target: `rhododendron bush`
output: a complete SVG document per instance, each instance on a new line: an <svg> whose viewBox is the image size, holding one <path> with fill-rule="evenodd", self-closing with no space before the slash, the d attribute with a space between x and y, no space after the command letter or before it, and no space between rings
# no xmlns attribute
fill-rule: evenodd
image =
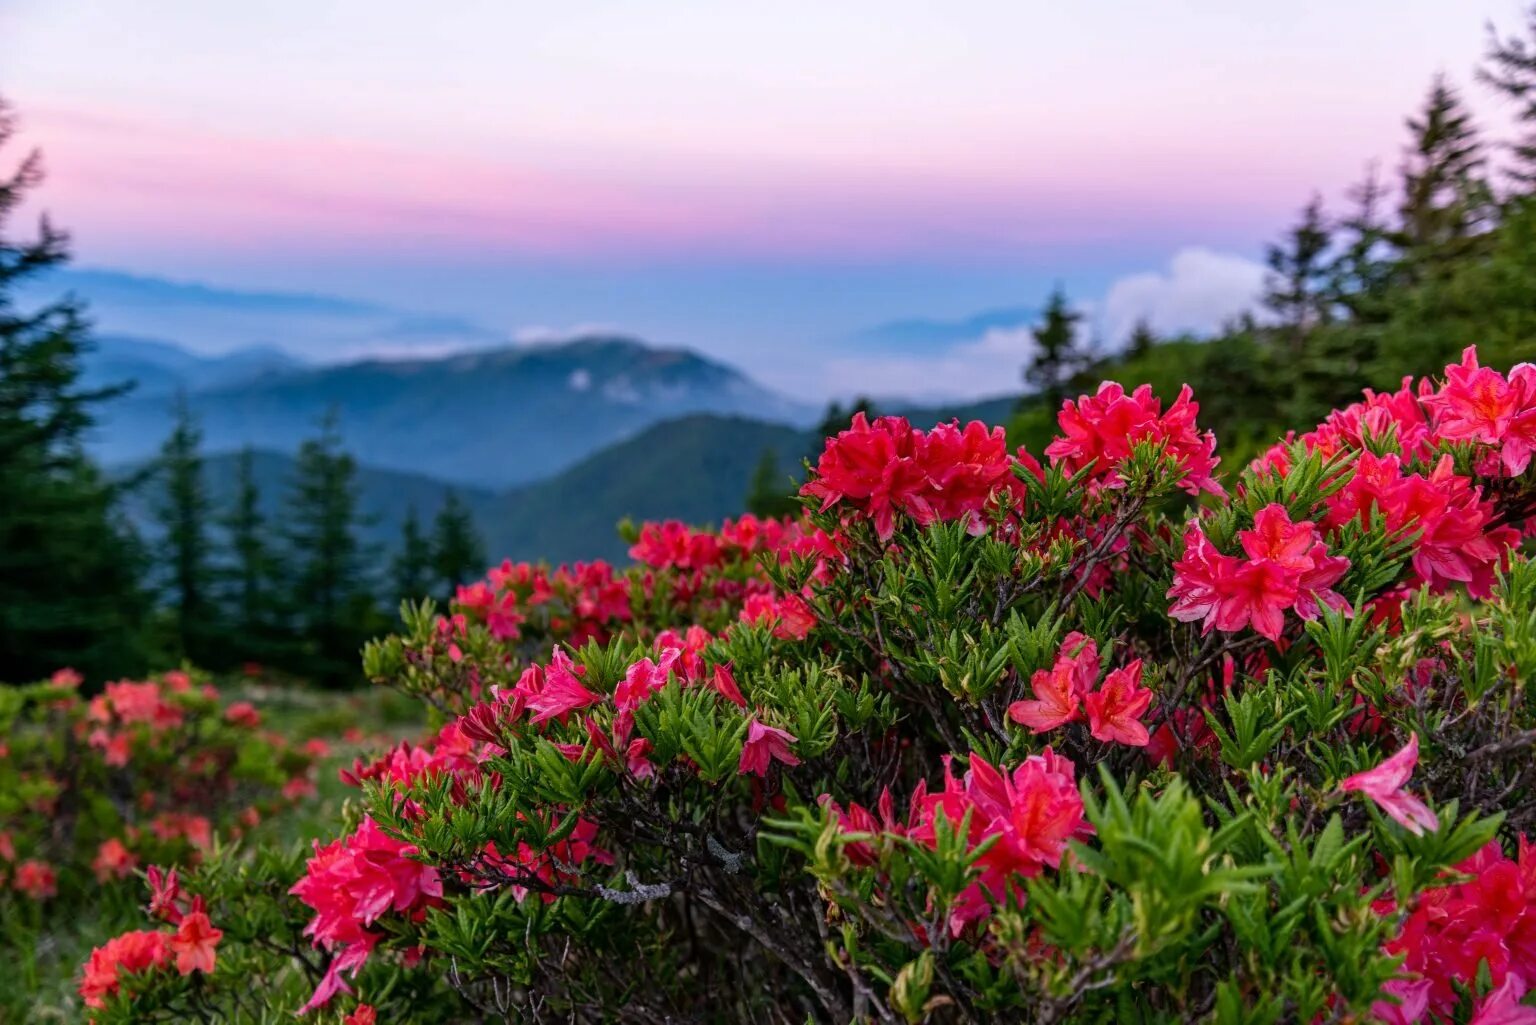
<svg viewBox="0 0 1536 1025"><path fill-rule="evenodd" d="M1536 968L1536 713L1526 685L1536 667L1536 570L1519 549L1535 504L1536 368L1484 369L1471 349L1443 378L1364 398L1242 468L1224 467L1188 390L1169 401L1111 384L1064 405L1058 438L1037 455L1008 447L1001 429L856 417L812 466L797 521L734 520L716 531L649 523L634 533L634 567L501 565L444 610L409 604L402 633L367 647L366 674L435 708L438 731L345 770L358 795L329 838L302 852L215 857L171 880L156 870L144 929L102 946L84 969L80 991L101 1021L270 1020L293 1011L310 1021L915 1021L1528 1022Z"/></svg>

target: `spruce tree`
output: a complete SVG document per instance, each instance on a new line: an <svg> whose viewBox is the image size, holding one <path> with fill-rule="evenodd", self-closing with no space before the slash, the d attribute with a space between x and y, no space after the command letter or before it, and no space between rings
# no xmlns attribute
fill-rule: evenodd
<svg viewBox="0 0 1536 1025"><path fill-rule="evenodd" d="M337 416L333 410L322 418L318 435L301 445L287 505L288 572L292 587L290 606L298 633L304 642L309 665L302 667L323 683L338 684L354 677L357 651L378 619L369 587L367 556L356 534L361 522L355 460L342 449Z"/></svg>
<svg viewBox="0 0 1536 1025"><path fill-rule="evenodd" d="M777 455L772 448L764 449L752 477L745 503L746 510L759 517L783 517L793 515L800 507L793 497L795 485L787 476L780 472Z"/></svg>
<svg viewBox="0 0 1536 1025"><path fill-rule="evenodd" d="M200 664L207 664L215 646L214 606L212 596L209 526L210 504L207 493L201 449L202 433L184 395L178 395L174 409L175 424L161 451L157 466L159 500L155 512L162 534L164 580L173 612L180 655Z"/></svg>
<svg viewBox="0 0 1536 1025"><path fill-rule="evenodd" d="M457 586L480 576L486 570L486 556L483 543L475 527L471 512L455 491L450 489L434 519L431 548L432 568L445 600L452 595Z"/></svg>
<svg viewBox="0 0 1536 1025"><path fill-rule="evenodd" d="M1266 257L1267 271L1263 304L1275 314L1283 337L1293 351L1300 348L1309 330L1333 318L1329 293L1330 269L1326 258L1332 241L1332 233L1323 213L1321 197L1315 195L1303 209L1301 219L1280 244L1268 246Z"/></svg>
<svg viewBox="0 0 1536 1025"><path fill-rule="evenodd" d="M390 583L392 604L408 599L413 601L434 594L433 552L431 542L423 530L415 505L407 507L403 523L400 544L391 561Z"/></svg>
<svg viewBox="0 0 1536 1025"><path fill-rule="evenodd" d="M1477 79L1512 104L1520 136L1507 145L1512 160L1504 172L1515 185L1518 194L1530 195L1536 188L1536 4L1527 11L1526 36L1501 36L1492 24L1487 26L1488 38L1484 65L1477 70Z"/></svg>
<svg viewBox="0 0 1536 1025"><path fill-rule="evenodd" d="M236 462L233 502L220 519L230 557L223 571L225 583L225 614L232 628L236 652L241 657L261 661L278 657L277 635L279 628L274 590L278 569L268 535L268 525L262 511L260 489L256 474L254 451L248 447L239 452Z"/></svg>
<svg viewBox="0 0 1536 1025"><path fill-rule="evenodd" d="M1049 410L1061 405L1067 383L1088 364L1088 355L1079 337L1078 326L1084 315L1070 306L1064 290L1058 284L1049 298L1040 324L1031 330L1037 349L1024 372L1024 382L1034 388Z"/></svg>
<svg viewBox="0 0 1536 1025"><path fill-rule="evenodd" d="M1421 113L1408 119L1411 140L1401 168L1400 225L1393 239L1404 258L1403 269L1410 284L1434 274L1472 253L1492 214L1491 194L1483 175L1485 158L1481 141L1466 107L1444 76L1435 77Z"/></svg>
<svg viewBox="0 0 1536 1025"><path fill-rule="evenodd" d="M1389 242L1391 232L1381 213L1386 191L1374 162L1362 181L1351 188L1348 195L1354 205L1352 212L1340 221L1337 231L1338 253L1329 268L1329 297L1347 319L1357 324L1378 323L1388 317L1391 290L1396 272L1396 259Z"/></svg>
<svg viewBox="0 0 1536 1025"><path fill-rule="evenodd" d="M1136 320L1126 344L1125 356L1130 359L1139 359L1149 355L1158 343L1158 338L1145 317Z"/></svg>
<svg viewBox="0 0 1536 1025"><path fill-rule="evenodd" d="M138 582L141 554L135 539L120 526L116 487L103 479L83 451L83 439L94 421L93 407L126 389L82 390L78 384L89 343L82 307L69 297L36 308L21 310L14 295L21 284L68 260L67 236L42 216L34 237L22 240L7 233L7 222L43 177L41 156L34 150L10 174L0 173L0 678L13 681L37 678L70 664L91 679L134 673L143 668L142 624L147 602ZM14 138L17 123L8 106L0 99L0 151Z"/></svg>

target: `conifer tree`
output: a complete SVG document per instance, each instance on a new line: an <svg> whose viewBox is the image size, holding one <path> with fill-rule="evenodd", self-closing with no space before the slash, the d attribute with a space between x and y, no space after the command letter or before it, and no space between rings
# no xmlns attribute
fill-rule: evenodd
<svg viewBox="0 0 1536 1025"><path fill-rule="evenodd" d="M773 449L765 448L754 471L745 502L746 510L759 517L782 517L793 515L800 507L793 497L795 485L779 468L777 455Z"/></svg>
<svg viewBox="0 0 1536 1025"><path fill-rule="evenodd" d="M1389 247L1390 229L1383 217L1382 206L1387 193L1374 162L1363 180L1351 188L1348 194L1354 205L1353 211L1340 221L1337 232L1339 252L1329 268L1329 298L1347 318L1357 323L1374 323L1385 319L1389 312L1389 295L1395 273L1395 259Z"/></svg>
<svg viewBox="0 0 1536 1025"><path fill-rule="evenodd" d="M165 572L180 654L198 664L209 664L215 632L212 596L209 526L210 504L207 493L201 449L202 434L184 394L176 397L174 429L163 445L156 470L159 480L159 500L155 512L161 530L164 555L159 561Z"/></svg>
<svg viewBox="0 0 1536 1025"><path fill-rule="evenodd" d="M403 523L400 544L391 561L390 583L392 604L408 599L414 601L432 594L434 590L434 574L432 545L422 527L415 505L409 505Z"/></svg>
<svg viewBox="0 0 1536 1025"><path fill-rule="evenodd" d="M118 488L105 481L83 453L83 438L92 424L96 404L122 393L123 388L90 391L79 388L82 356L90 347L82 307L70 297L24 311L14 295L20 283L67 261L67 237L43 216L33 239L12 238L5 224L43 177L41 156L34 150L11 173L0 172L0 676L7 680L33 680L69 664L93 679L139 671L143 664L142 624L147 602L138 582L140 553L135 539L118 525L123 521L114 508ZM14 136L17 125L9 107L0 99L0 151Z"/></svg>
<svg viewBox="0 0 1536 1025"><path fill-rule="evenodd" d="M225 534L230 558L223 575L226 581L226 611L240 656L259 660L273 657L277 627L276 597L273 592L277 573L276 559L268 538L268 525L262 511L260 491L256 475L254 452L248 446L239 453L236 463L233 502L219 522Z"/></svg>
<svg viewBox="0 0 1536 1025"><path fill-rule="evenodd" d="M1136 321L1128 338L1126 345L1125 356L1131 359L1137 359L1147 356L1158 343L1158 339L1147 319L1143 317Z"/></svg>
<svg viewBox="0 0 1536 1025"><path fill-rule="evenodd" d="M1536 187L1536 3L1527 13L1526 36L1501 36L1493 25L1489 24L1485 64L1477 70L1477 79L1512 104L1520 135L1506 146L1512 158L1504 173L1514 182L1518 194L1529 195Z"/></svg>
<svg viewBox="0 0 1536 1025"><path fill-rule="evenodd" d="M361 521L355 462L342 448L337 415L333 410L322 419L318 435L301 445L287 506L287 540L294 620L312 663L307 667L321 682L333 684L352 678L357 650L377 618L371 595L366 554L356 534Z"/></svg>
<svg viewBox="0 0 1536 1025"><path fill-rule="evenodd" d="M483 543L475 527L471 512L456 492L450 489L434 520L431 547L432 569L445 599L453 594L457 586L481 575L486 567L486 556Z"/></svg>
<svg viewBox="0 0 1536 1025"><path fill-rule="evenodd" d="M1492 215L1491 193L1483 176L1485 154L1472 118L1455 90L1443 76L1435 77L1421 113L1407 120L1412 138L1401 169L1400 225L1393 241L1402 252L1408 281L1416 282L1469 255Z"/></svg>
<svg viewBox="0 0 1536 1025"><path fill-rule="evenodd" d="M1063 288L1058 285L1048 299L1041 323L1031 330L1037 349L1024 373L1025 382L1036 390L1049 410L1060 406L1068 381L1088 364L1088 355L1079 335L1078 326L1084 315L1071 307Z"/></svg>
<svg viewBox="0 0 1536 1025"><path fill-rule="evenodd" d="M1329 266L1326 258L1332 241L1332 233L1323 213L1321 196L1315 195L1303 209L1301 219L1280 244L1268 246L1266 257L1267 271L1263 304L1276 315L1282 335L1293 350L1300 348L1307 331L1333 318L1329 294Z"/></svg>

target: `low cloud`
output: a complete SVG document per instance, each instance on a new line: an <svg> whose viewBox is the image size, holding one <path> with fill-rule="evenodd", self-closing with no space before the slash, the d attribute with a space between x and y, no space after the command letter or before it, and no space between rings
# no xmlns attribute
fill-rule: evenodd
<svg viewBox="0 0 1536 1025"><path fill-rule="evenodd" d="M1137 321L1145 318L1155 332L1161 335L1182 333L1209 334L1219 329L1226 320L1255 307L1263 288L1265 266L1243 257L1199 247L1177 250L1164 270L1142 272L1123 277L1112 283L1100 307L1100 326L1105 340L1111 347L1117 347L1128 337Z"/></svg>
<svg viewBox="0 0 1536 1025"><path fill-rule="evenodd" d="M826 376L839 394L863 394L898 397L920 401L993 396L1023 390L1022 371L1034 352L1035 343L1028 327L992 329L975 340L951 345L935 356L911 356L836 358L826 364Z"/></svg>

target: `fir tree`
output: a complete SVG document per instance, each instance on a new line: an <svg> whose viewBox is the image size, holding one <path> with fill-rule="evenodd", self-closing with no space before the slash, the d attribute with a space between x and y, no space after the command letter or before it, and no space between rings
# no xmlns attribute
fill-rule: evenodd
<svg viewBox="0 0 1536 1025"><path fill-rule="evenodd" d="M1330 320L1332 313L1329 297L1329 267L1326 258L1333 237L1323 213L1321 197L1315 195L1303 210L1301 220L1287 235L1281 244L1269 246L1266 255L1268 270L1263 298L1264 305L1276 315L1282 334L1293 350L1300 347L1307 331Z"/></svg>
<svg viewBox="0 0 1536 1025"><path fill-rule="evenodd" d="M780 471L776 452L771 449L764 449L752 477L745 503L746 510L759 517L783 517L793 515L799 508L799 503L794 500L795 483Z"/></svg>
<svg viewBox="0 0 1536 1025"><path fill-rule="evenodd" d="M1078 326L1084 314L1071 308L1064 290L1059 285L1048 299L1042 323L1031 329L1037 349L1024 373L1024 382L1034 388L1048 409L1054 409L1061 404L1067 383L1088 364L1088 355L1079 336Z"/></svg>
<svg viewBox="0 0 1536 1025"><path fill-rule="evenodd" d="M268 527L261 509L261 496L256 476L254 451L247 447L237 456L233 502L219 522L225 534L230 558L223 574L226 584L226 612L241 656L260 660L275 657L277 630L274 585L277 574L276 560L268 539Z"/></svg>
<svg viewBox="0 0 1536 1025"><path fill-rule="evenodd" d="M1410 282L1419 280L1472 253L1478 235L1487 227L1491 212L1491 195L1483 175L1485 156L1475 127L1461 99L1443 76L1435 77L1421 114L1408 119L1411 141L1401 169L1402 182L1398 232L1393 240L1404 256L1404 269Z"/></svg>
<svg viewBox="0 0 1536 1025"><path fill-rule="evenodd" d="M432 594L435 590L432 544L422 527L415 505L409 505L406 510L399 547L391 559L390 574L391 597L394 602L408 599L413 601Z"/></svg>
<svg viewBox="0 0 1536 1025"><path fill-rule="evenodd" d="M1488 38L1484 65L1477 70L1477 79L1513 104L1515 120L1522 134L1507 145L1512 160L1504 172L1514 183L1519 194L1529 194L1536 189L1536 4L1527 13L1526 37L1516 36L1502 37L1491 23L1487 28Z"/></svg>
<svg viewBox="0 0 1536 1025"><path fill-rule="evenodd" d="M1149 355L1157 344L1159 340L1145 317L1136 320L1126 344L1125 356L1129 359L1139 359Z"/></svg>
<svg viewBox="0 0 1536 1025"><path fill-rule="evenodd" d="M161 451L156 471L160 479L160 500L155 511L162 534L164 555L159 563L165 567L170 601L174 612L178 647L182 656L200 664L208 664L215 633L208 526L210 511L201 452L201 431L184 395L178 395L175 406L175 424Z"/></svg>
<svg viewBox="0 0 1536 1025"><path fill-rule="evenodd" d="M353 675L357 650L377 619L368 580L367 557L356 535L360 522L355 460L342 449L336 413L332 411L322 419L318 436L305 442L300 448L287 510L287 541L292 585L291 602L297 627L312 661L308 667L322 682L337 683Z"/></svg>
<svg viewBox="0 0 1536 1025"><path fill-rule="evenodd" d="M14 292L23 281L67 261L67 237L44 216L30 241L11 237L5 224L43 177L41 156L34 150L7 176L0 176L0 677L29 681L70 664L93 679L139 671L143 663L142 623L146 602L137 580L141 557L134 538L118 526L122 519L115 509L116 488L104 481L83 452L83 437L93 423L92 407L126 389L86 390L79 388L82 356L89 348L82 308L70 297L28 311L18 307ZM14 136L17 122L0 99L0 151Z"/></svg>
<svg viewBox="0 0 1536 1025"><path fill-rule="evenodd" d="M445 599L451 596L458 586L483 574L486 568L486 555L483 542L475 526L471 512L456 492L450 489L434 519L431 546L432 570L440 586Z"/></svg>
<svg viewBox="0 0 1536 1025"><path fill-rule="evenodd" d="M1353 211L1340 222L1337 232L1339 251L1329 269L1329 298L1346 317L1358 323L1375 323L1386 318L1396 264L1389 245L1390 229L1382 217L1382 206L1387 193L1374 162L1362 181L1350 189L1349 196L1354 205Z"/></svg>

